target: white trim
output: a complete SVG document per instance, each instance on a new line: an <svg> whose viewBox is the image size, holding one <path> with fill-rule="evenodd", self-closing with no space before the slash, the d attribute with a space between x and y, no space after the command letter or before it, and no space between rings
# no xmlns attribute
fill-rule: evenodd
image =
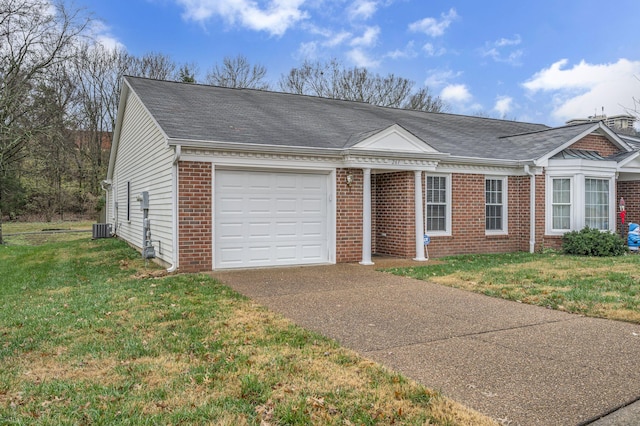
<svg viewBox="0 0 640 426"><path fill-rule="evenodd" d="M452 236L452 173L428 173L424 175L424 187L426 192L427 186L426 181L428 177L444 177L446 180L446 216L445 231L436 231L427 229L427 213L425 213L425 232L430 236L436 237L443 236ZM428 210L427 201L428 197L425 197L424 204L426 212Z"/></svg>
<svg viewBox="0 0 640 426"><path fill-rule="evenodd" d="M575 213L576 199L574 179L575 175L559 174L547 174L545 181L545 192L546 196L545 209L545 235L554 236L560 236L567 232L575 229L576 217ZM569 229L553 229L553 179L569 179L570 183L570 193L571 197L570 212L570 225Z"/></svg>
<svg viewBox="0 0 640 426"><path fill-rule="evenodd" d="M585 191L585 179L596 179L609 181L609 210L608 214L609 225L608 230L612 232L616 232L616 213L617 209L616 192L616 177L614 172L605 173L601 169L600 173L588 172L569 173L561 170L551 170L547 172L545 180L545 235L550 236L562 236L567 232L579 230L585 227L586 218ZM565 178L570 179L572 196L571 201L571 225L569 230L561 230L553 229L552 204L552 179Z"/></svg>
<svg viewBox="0 0 640 426"><path fill-rule="evenodd" d="M416 257L412 260L419 261L426 261L423 238L424 234L425 221L424 220L423 201L422 178L422 171L414 171L414 198L415 220Z"/></svg>
<svg viewBox="0 0 640 426"><path fill-rule="evenodd" d="M508 235L508 176L497 176L485 175L484 180L485 184L483 187L483 192L485 196L485 204L484 202L485 210L485 235L489 236L496 235ZM502 229L498 230L487 230L486 227L486 180L498 180L502 181Z"/></svg>
<svg viewBox="0 0 640 426"><path fill-rule="evenodd" d="M437 153L439 152L422 140L398 124L393 124L390 126L377 132L350 148L351 150L370 149L378 151L424 153Z"/></svg>
<svg viewBox="0 0 640 426"><path fill-rule="evenodd" d="M363 237L362 248L362 259L360 263L362 265L372 265L374 264L371 259L372 245L372 214L371 179L371 169L366 167L363 171L363 207L362 230Z"/></svg>

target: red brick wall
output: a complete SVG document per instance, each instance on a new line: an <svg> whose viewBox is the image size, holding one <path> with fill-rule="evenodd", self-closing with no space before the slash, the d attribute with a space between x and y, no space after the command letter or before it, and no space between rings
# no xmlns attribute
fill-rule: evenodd
<svg viewBox="0 0 640 426"><path fill-rule="evenodd" d="M529 204L530 181L528 176L513 176L508 178L507 188L508 206L508 235L486 235L485 228L485 175L473 174L453 174L451 178L452 184L452 235L445 237L432 236L431 243L428 248L430 257L437 257L456 254L475 253L490 253L524 251L529 249L529 219L530 215Z"/></svg>
<svg viewBox="0 0 640 426"><path fill-rule="evenodd" d="M589 150L598 152L601 156L606 157L617 153L621 151L619 148L609 141L606 137L598 135L589 135L570 146L569 148L574 149Z"/></svg>
<svg viewBox="0 0 640 426"><path fill-rule="evenodd" d="M376 237L375 253L403 257L415 257L415 251L415 184L414 171L404 172L384 173L375 175L376 189L375 193L376 207L375 213L376 219L374 228Z"/></svg>
<svg viewBox="0 0 640 426"><path fill-rule="evenodd" d="M618 203L621 196L625 199L625 204L626 216L624 226L620 223L619 211L616 204L616 211L618 230L623 229L625 237L627 235L629 223L640 223L640 181L617 181L617 192L616 203Z"/></svg>
<svg viewBox="0 0 640 426"><path fill-rule="evenodd" d="M362 231L363 199L362 195L363 189L363 171L360 169L336 169L336 262L340 263L360 261L362 257ZM346 179L350 173L353 177L353 182L347 186Z"/></svg>
<svg viewBox="0 0 640 426"><path fill-rule="evenodd" d="M182 161L178 163L178 207L179 269L184 272L191 272L212 270L212 168L210 163Z"/></svg>

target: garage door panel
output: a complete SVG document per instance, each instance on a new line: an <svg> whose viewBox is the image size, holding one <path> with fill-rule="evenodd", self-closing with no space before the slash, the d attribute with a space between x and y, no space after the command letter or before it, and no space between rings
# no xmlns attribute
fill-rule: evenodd
<svg viewBox="0 0 640 426"><path fill-rule="evenodd" d="M217 237L225 240L234 239L238 240L243 238L244 234L243 227L243 223L234 223L229 222L221 224L218 228L217 233Z"/></svg>
<svg viewBox="0 0 640 426"><path fill-rule="evenodd" d="M216 268L251 267L277 265L289 265L311 263L328 262L328 230L327 226L328 208L327 198L328 176L321 174L274 172L251 172L216 170L214 202L215 227L214 258Z"/></svg>
<svg viewBox="0 0 640 426"><path fill-rule="evenodd" d="M281 197L275 199L276 214L295 214L298 212L297 203L297 199L293 198L279 198Z"/></svg>
<svg viewBox="0 0 640 426"><path fill-rule="evenodd" d="M323 251L322 253L323 248L321 244L306 244L302 246L302 258L311 261L315 260L316 261L320 261L323 256Z"/></svg>
<svg viewBox="0 0 640 426"><path fill-rule="evenodd" d="M221 197L217 202L220 214L231 214L233 215L238 214L242 214L244 209L243 204L244 200L238 197L234 198L228 197Z"/></svg>
<svg viewBox="0 0 640 426"><path fill-rule="evenodd" d="M322 222L301 222L301 234L305 239L312 237L320 238L325 230Z"/></svg>
<svg viewBox="0 0 640 426"><path fill-rule="evenodd" d="M271 232L270 233L271 226L271 222L253 222L248 224L250 239L255 240L266 239L270 238Z"/></svg>

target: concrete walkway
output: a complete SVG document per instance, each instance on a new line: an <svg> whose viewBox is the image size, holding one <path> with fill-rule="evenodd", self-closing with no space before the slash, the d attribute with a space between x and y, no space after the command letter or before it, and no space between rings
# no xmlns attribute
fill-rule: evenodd
<svg viewBox="0 0 640 426"><path fill-rule="evenodd" d="M301 325L331 338L369 358L403 374L507 425L568 425L587 424L640 399L640 326L616 321L594 319L497 299L377 271L380 266L392 266L383 260L376 260L377 265L369 267L354 264L217 272L212 275L241 293ZM639 424L637 404L599 421L598 425Z"/></svg>

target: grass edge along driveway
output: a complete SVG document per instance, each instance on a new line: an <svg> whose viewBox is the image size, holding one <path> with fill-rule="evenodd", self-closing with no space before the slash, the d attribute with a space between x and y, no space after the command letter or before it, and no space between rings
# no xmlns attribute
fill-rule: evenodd
<svg viewBox="0 0 640 426"><path fill-rule="evenodd" d="M588 316L640 323L640 255L631 254L615 257L590 257L572 256L555 253L533 254L521 252L519 253L466 255L445 257L425 266L386 269L388 272L514 301L531 304Z"/></svg>
<svg viewBox="0 0 640 426"><path fill-rule="evenodd" d="M169 275L153 265L146 267L138 254L121 241L113 239L91 241L87 236L73 240L36 245L0 245L0 297L4 304L0 314L0 417L4 424L134 424L304 425L308 424L363 425L387 424L488 425L493 421L362 357L330 340L296 326L206 276L195 274Z"/></svg>

